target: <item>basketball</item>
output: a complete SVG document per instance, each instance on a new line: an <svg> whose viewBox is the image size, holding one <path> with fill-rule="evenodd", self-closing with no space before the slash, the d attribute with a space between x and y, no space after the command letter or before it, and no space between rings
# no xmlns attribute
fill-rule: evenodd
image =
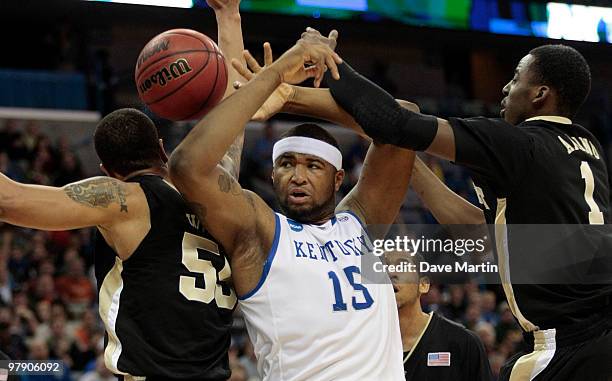
<svg viewBox="0 0 612 381"><path fill-rule="evenodd" d="M158 35L148 42L139 55L135 70L135 80L139 97L154 113L160 117L174 121L198 119L204 115L222 99L226 89L228 76L226 63L223 55L215 42L205 35L196 31L187 29L172 29Z"/></svg>

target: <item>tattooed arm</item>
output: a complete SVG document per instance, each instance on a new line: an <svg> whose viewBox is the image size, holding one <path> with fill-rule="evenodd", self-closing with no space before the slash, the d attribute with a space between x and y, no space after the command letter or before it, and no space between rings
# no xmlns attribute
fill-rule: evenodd
<svg viewBox="0 0 612 381"><path fill-rule="evenodd" d="M16 225L31 228L50 230L64 230L95 226L108 226L114 223L126 220L143 211L145 201L141 189L133 184L128 184L109 177L97 177L66 185L61 188L36 185L27 185L13 181L0 173L0 220Z"/></svg>

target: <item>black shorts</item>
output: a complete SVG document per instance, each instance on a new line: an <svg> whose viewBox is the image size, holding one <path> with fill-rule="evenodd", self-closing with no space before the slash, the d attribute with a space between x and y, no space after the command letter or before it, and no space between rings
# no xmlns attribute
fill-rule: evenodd
<svg viewBox="0 0 612 381"><path fill-rule="evenodd" d="M499 381L612 381L612 328L609 321L603 321L581 332L569 335L558 335L555 330L537 331L533 333L533 352L523 351L512 357L500 370Z"/></svg>

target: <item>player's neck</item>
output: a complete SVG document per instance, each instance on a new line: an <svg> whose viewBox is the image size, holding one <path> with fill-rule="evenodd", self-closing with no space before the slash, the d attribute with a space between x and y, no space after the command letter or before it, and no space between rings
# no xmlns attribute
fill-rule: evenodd
<svg viewBox="0 0 612 381"><path fill-rule="evenodd" d="M133 172L129 174L122 179L120 180L125 181L138 176L148 175L152 175L159 176L165 179L169 176L168 175L167 167L165 165L161 167L154 167L141 170Z"/></svg>
<svg viewBox="0 0 612 381"><path fill-rule="evenodd" d="M317 219L317 221L312 222L309 224L318 225L322 225L326 223L332 219L335 215L335 214L336 213L332 212L327 215L321 218Z"/></svg>
<svg viewBox="0 0 612 381"><path fill-rule="evenodd" d="M423 331L426 327L429 320L430 316L422 311L419 300L417 300L415 304L403 306L399 311L400 328L401 332L403 349L405 352L410 351Z"/></svg>

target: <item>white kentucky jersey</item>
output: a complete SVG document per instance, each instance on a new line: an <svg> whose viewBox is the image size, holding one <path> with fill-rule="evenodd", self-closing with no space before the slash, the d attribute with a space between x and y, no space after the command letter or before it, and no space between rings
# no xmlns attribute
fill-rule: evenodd
<svg viewBox="0 0 612 381"><path fill-rule="evenodd" d="M265 380L307 380L311 381L350 380L394 381L404 379L401 338L396 303L391 284L361 284L361 258L364 245L371 247L359 219L351 213L342 212L323 225L301 224L277 213L274 242L266 261L261 279L254 290L239 299L258 362L258 370Z"/></svg>

